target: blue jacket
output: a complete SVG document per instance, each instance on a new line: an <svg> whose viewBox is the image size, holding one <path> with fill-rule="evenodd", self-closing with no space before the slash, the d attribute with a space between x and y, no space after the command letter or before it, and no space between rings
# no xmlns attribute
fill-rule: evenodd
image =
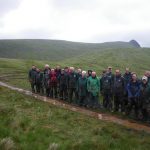
<svg viewBox="0 0 150 150"><path fill-rule="evenodd" d="M139 81L133 82L132 80L128 83L127 87L128 95L129 98L134 97L139 97L140 95L140 91L141 83Z"/></svg>

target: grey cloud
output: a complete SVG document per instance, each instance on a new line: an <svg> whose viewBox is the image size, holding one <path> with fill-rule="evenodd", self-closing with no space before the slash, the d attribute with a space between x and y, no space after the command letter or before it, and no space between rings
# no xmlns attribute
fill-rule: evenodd
<svg viewBox="0 0 150 150"><path fill-rule="evenodd" d="M0 17L6 14L10 11L16 9L22 1L23 0L0 0Z"/></svg>

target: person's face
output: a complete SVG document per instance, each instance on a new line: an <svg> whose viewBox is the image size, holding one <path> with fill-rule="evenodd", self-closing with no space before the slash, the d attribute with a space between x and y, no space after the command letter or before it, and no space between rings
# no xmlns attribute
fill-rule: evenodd
<svg viewBox="0 0 150 150"><path fill-rule="evenodd" d="M54 73L54 69L52 69L51 72Z"/></svg>
<svg viewBox="0 0 150 150"><path fill-rule="evenodd" d="M78 73L81 74L81 69L78 69Z"/></svg>
<svg viewBox="0 0 150 150"><path fill-rule="evenodd" d="M32 69L35 70L37 68L34 66L32 66Z"/></svg>
<svg viewBox="0 0 150 150"><path fill-rule="evenodd" d="M132 78L134 81L138 79L137 78L136 74L134 74L133 73Z"/></svg>
<svg viewBox="0 0 150 150"><path fill-rule="evenodd" d="M72 69L70 69L70 72L73 73L75 71Z"/></svg>
<svg viewBox="0 0 150 150"><path fill-rule="evenodd" d="M59 70L60 68L60 66L58 66L55 68Z"/></svg>
<svg viewBox="0 0 150 150"><path fill-rule="evenodd" d="M93 73L91 72L87 73L90 75Z"/></svg>
<svg viewBox="0 0 150 150"><path fill-rule="evenodd" d="M96 73L94 72L92 72L92 77L95 77L96 75Z"/></svg>
<svg viewBox="0 0 150 150"><path fill-rule="evenodd" d="M148 82L146 80L142 80L143 84L146 84Z"/></svg>
<svg viewBox="0 0 150 150"><path fill-rule="evenodd" d="M40 70L38 69L35 70L38 72L40 72Z"/></svg>
<svg viewBox="0 0 150 150"><path fill-rule="evenodd" d="M108 72L112 72L112 68L108 68Z"/></svg>
<svg viewBox="0 0 150 150"><path fill-rule="evenodd" d="M83 78L86 77L86 73L82 73L82 76Z"/></svg>
<svg viewBox="0 0 150 150"><path fill-rule="evenodd" d="M116 76L119 76L120 75L120 71L116 71Z"/></svg>
<svg viewBox="0 0 150 150"><path fill-rule="evenodd" d="M126 69L126 73L129 73L129 69Z"/></svg>
<svg viewBox="0 0 150 150"><path fill-rule="evenodd" d="M68 69L66 67L65 72L68 72Z"/></svg>
<svg viewBox="0 0 150 150"><path fill-rule="evenodd" d="M47 71L49 69L47 65L45 68Z"/></svg>

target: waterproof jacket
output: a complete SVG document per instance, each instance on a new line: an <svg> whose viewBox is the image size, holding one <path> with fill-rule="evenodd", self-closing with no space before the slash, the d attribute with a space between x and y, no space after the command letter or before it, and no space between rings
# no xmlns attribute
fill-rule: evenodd
<svg viewBox="0 0 150 150"><path fill-rule="evenodd" d="M94 97L95 96L98 96L99 95L100 87L100 82L98 77L89 77L87 83L87 88L88 92L92 93Z"/></svg>
<svg viewBox="0 0 150 150"><path fill-rule="evenodd" d="M131 81L131 76L132 78L131 72L127 73L126 73L123 75L124 79L125 88L127 88L127 84Z"/></svg>
<svg viewBox="0 0 150 150"><path fill-rule="evenodd" d="M120 75L118 76L114 76L113 88L113 92L116 93L122 93L123 95L125 87L124 84L124 78Z"/></svg>
<svg viewBox="0 0 150 150"><path fill-rule="evenodd" d="M36 84L43 84L43 73L41 72L37 72L36 75Z"/></svg>
<svg viewBox="0 0 150 150"><path fill-rule="evenodd" d="M100 85L101 92L102 90L103 92L106 91L111 91L112 89L113 83L111 77L110 77L106 75L102 76L102 78L100 80L101 87Z"/></svg>
<svg viewBox="0 0 150 150"><path fill-rule="evenodd" d="M50 72L50 76L49 74L50 78L50 80L49 81L51 82L49 82L50 86L57 86L58 79L57 81L57 75L55 71L54 72Z"/></svg>
<svg viewBox="0 0 150 150"><path fill-rule="evenodd" d="M73 72L74 73L70 73L68 76L68 88L76 88L77 86L77 74Z"/></svg>
<svg viewBox="0 0 150 150"><path fill-rule="evenodd" d="M142 101L143 100L148 100L150 103L150 84L146 83L147 84L142 83L141 86L140 90L141 94Z"/></svg>
<svg viewBox="0 0 150 150"><path fill-rule="evenodd" d="M140 87L141 85L139 81L138 80L135 82L134 82L132 80L128 83L127 87L128 95L129 98L135 97L133 98L136 98L140 96Z"/></svg>
<svg viewBox="0 0 150 150"><path fill-rule="evenodd" d="M79 96L86 96L87 94L87 78L85 77L80 77L78 80L77 89Z"/></svg>
<svg viewBox="0 0 150 150"><path fill-rule="evenodd" d="M29 71L28 77L30 82L35 83L36 81L36 72L37 74L36 70L32 69Z"/></svg>
<svg viewBox="0 0 150 150"><path fill-rule="evenodd" d="M49 88L49 84L50 76L50 69L45 69L44 72L44 85L46 89Z"/></svg>
<svg viewBox="0 0 150 150"><path fill-rule="evenodd" d="M60 74L58 78L59 84L60 86L65 85L67 86L68 76L66 73L62 73L64 74Z"/></svg>

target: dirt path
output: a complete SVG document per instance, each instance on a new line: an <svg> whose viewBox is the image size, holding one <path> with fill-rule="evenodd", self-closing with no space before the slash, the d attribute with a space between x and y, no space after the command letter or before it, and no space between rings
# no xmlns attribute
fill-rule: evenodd
<svg viewBox="0 0 150 150"><path fill-rule="evenodd" d="M140 124L136 122L132 122L126 119L122 119L115 116L109 115L110 114L100 113L96 112L82 108L65 103L62 101L48 98L44 96L39 96L41 95L34 94L31 92L30 91L15 87L7 84L3 82L0 82L0 86L6 87L12 90L17 91L26 95L30 96L35 97L35 98L48 103L64 108L72 111L82 113L80 114L88 115L88 116L96 118L100 120L104 120L104 121L116 123L124 126L128 128L137 130L141 131L145 131L150 133L150 126L145 126L147 125Z"/></svg>

